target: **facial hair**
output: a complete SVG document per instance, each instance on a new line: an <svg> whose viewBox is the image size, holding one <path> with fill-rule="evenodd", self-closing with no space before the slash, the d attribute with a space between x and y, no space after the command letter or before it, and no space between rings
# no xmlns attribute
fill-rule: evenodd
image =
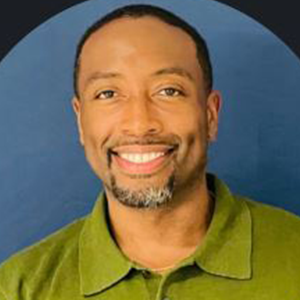
<svg viewBox="0 0 300 300"><path fill-rule="evenodd" d="M143 189L137 190L132 190L124 188L118 185L114 176L111 176L110 181L110 185L109 189L113 195L115 199L124 205L128 207L143 209L155 209L167 204L172 198L174 193L175 181L175 176L173 173L169 178L165 185L161 187L157 187L151 186Z"/></svg>

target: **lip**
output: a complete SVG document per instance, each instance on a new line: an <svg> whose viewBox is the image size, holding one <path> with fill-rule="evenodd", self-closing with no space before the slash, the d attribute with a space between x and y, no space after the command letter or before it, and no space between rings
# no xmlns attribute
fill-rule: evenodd
<svg viewBox="0 0 300 300"><path fill-rule="evenodd" d="M138 145L134 144L136 145L127 145L115 147L111 149L111 152L114 154L120 155L122 153L149 153L153 152L156 153L161 152L166 153L175 149L175 146L173 145L165 145L161 144L149 145Z"/></svg>
<svg viewBox="0 0 300 300"><path fill-rule="evenodd" d="M147 175L157 173L162 169L169 163L171 159L174 154L175 147L168 145L128 145L116 147L112 149L112 159L115 164L123 173L132 175L134 174L138 175L147 174ZM131 157L131 159L135 155L147 157L150 153L156 153L160 156L151 159L150 161L141 161L137 162L131 161L127 158Z"/></svg>

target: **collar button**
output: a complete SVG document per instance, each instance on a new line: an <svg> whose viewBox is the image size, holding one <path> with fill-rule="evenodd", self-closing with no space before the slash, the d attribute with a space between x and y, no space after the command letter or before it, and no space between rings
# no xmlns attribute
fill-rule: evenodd
<svg viewBox="0 0 300 300"><path fill-rule="evenodd" d="M151 272L148 270L142 270L142 275L143 273L144 278L146 278L146 279L151 277Z"/></svg>

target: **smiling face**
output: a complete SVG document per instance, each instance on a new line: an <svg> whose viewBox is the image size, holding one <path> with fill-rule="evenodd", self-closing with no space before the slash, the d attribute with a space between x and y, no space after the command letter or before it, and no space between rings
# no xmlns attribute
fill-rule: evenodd
<svg viewBox="0 0 300 300"><path fill-rule="evenodd" d="M201 68L197 59L196 48L192 39L181 29L167 24L153 17L142 17L137 19L123 18L113 21L94 33L85 44L81 53L79 78L78 83L80 99L74 99L73 104L77 117L81 143L84 147L87 159L96 174L103 182L108 197L115 198L127 205L139 207L155 207L165 203L177 194L183 195L200 186L204 179L208 141L215 138L217 131L218 112L220 99L216 91L207 95Z"/></svg>

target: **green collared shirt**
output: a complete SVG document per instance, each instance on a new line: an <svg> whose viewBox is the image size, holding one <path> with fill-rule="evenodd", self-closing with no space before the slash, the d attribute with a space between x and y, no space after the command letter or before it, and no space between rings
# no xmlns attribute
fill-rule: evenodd
<svg viewBox="0 0 300 300"><path fill-rule="evenodd" d="M84 299L107 300L190 300L194 299L209 300L293 300L300 299L300 219L288 212L232 195L224 183L213 177L213 188L215 196L215 205L213 217L207 233L203 241L192 256L186 259L171 271L163 276L157 275L136 265L125 257L116 244L110 232L107 220L106 202L102 194L99 198L90 216L79 220L38 243L15 255L0 267L0 300L79 300Z"/></svg>

